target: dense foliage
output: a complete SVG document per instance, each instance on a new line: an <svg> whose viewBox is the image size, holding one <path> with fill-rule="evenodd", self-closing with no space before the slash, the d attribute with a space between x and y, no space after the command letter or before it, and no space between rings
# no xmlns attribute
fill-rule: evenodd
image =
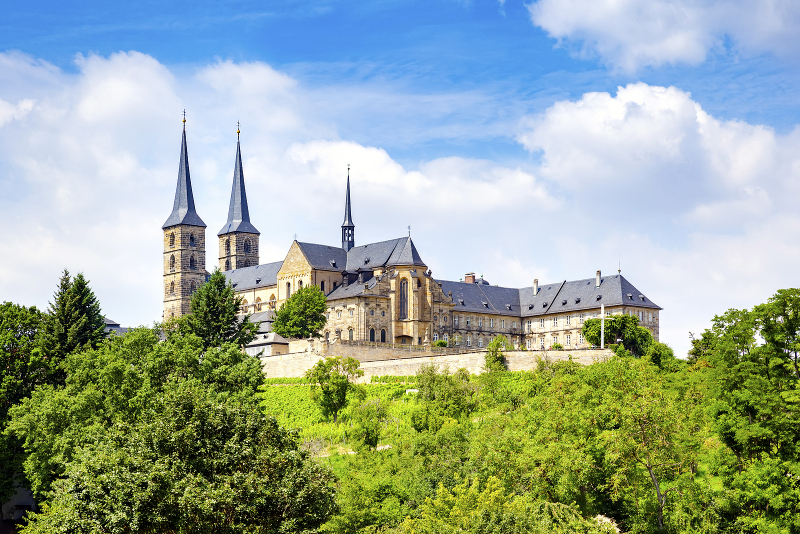
<svg viewBox="0 0 800 534"><path fill-rule="evenodd" d="M210 278L196 290L191 301L191 314L182 318L177 322L179 330L187 334L194 334L203 341L204 348L219 347L226 343L231 343L240 347L248 344L254 339L259 326L249 321L249 315L238 317L243 300L243 297L237 297L230 282L217 268Z"/></svg>
<svg viewBox="0 0 800 534"><path fill-rule="evenodd" d="M326 323L325 311L327 307L325 296L317 286L307 286L299 289L283 303L276 313L272 328L274 332L286 338L300 338L319 337L322 329Z"/></svg>
<svg viewBox="0 0 800 534"><path fill-rule="evenodd" d="M331 416L336 424L339 411L347 405L349 392L356 390L354 382L357 377L363 376L364 371L359 369L359 361L352 358L330 357L319 361L305 373L306 378L312 386L311 395L320 407L324 416Z"/></svg>

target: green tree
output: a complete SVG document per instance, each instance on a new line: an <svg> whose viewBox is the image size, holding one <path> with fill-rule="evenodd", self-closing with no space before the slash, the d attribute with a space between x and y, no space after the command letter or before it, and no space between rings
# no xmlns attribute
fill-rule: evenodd
<svg viewBox="0 0 800 534"><path fill-rule="evenodd" d="M49 375L47 365L36 346L36 339L42 320L42 314L34 307L27 308L6 301L0 307L0 502L5 502L14 492L15 475L21 473L24 454L21 444L13 435L4 433L9 419L8 414L11 407L30 395L35 386L47 382Z"/></svg>
<svg viewBox="0 0 800 534"><path fill-rule="evenodd" d="M504 371L507 369L504 355L504 351L512 350L514 349L513 345L504 335L498 335L488 344L485 359L484 369L488 372L499 371Z"/></svg>
<svg viewBox="0 0 800 534"><path fill-rule="evenodd" d="M49 363L53 372L53 380L62 384L65 376L61 367L66 356L78 350L96 347L108 335L105 331L105 322L97 299L89 287L88 282L81 272L73 280L66 268L62 274L57 290L41 325L39 340L42 355Z"/></svg>
<svg viewBox="0 0 800 534"><path fill-rule="evenodd" d="M272 328L274 332L286 338L300 338L319 337L321 329L326 325L326 297L317 286L307 286L301 288L285 301L276 313Z"/></svg>
<svg viewBox="0 0 800 534"><path fill-rule="evenodd" d="M666 344L658 342L653 342L648 347L643 357L643 359L655 365L661 369L674 372L681 368L681 362L675 357L672 349Z"/></svg>
<svg viewBox="0 0 800 534"><path fill-rule="evenodd" d="M149 399L140 417L132 421L115 423L76 450L62 478L54 483L52 495L42 513L32 516L23 533L146 533L183 532L252 533L315 532L335 510L335 480L330 472L310 459L307 453L300 450L294 435L278 426L274 419L266 417L258 410L254 396L233 396L220 392L196 379L178 380L166 384L163 390Z"/></svg>
<svg viewBox="0 0 800 534"><path fill-rule="evenodd" d="M311 393L312 398L320 407L324 417L332 416L334 424L338 424L338 414L348 403L348 393L356 387L354 382L357 377L363 376L364 371L360 369L360 362L353 358L329 357L319 361L305 373L306 378L313 386Z"/></svg>
<svg viewBox="0 0 800 534"><path fill-rule="evenodd" d="M382 428L388 418L387 407L379 398L373 398L366 401L356 408L353 415L353 419L355 423L354 434L355 439L367 449L375 449L378 445Z"/></svg>
<svg viewBox="0 0 800 534"><path fill-rule="evenodd" d="M632 315L616 315L610 317L606 317L604 322L606 346L619 343L618 345L638 357L643 356L654 340L651 333L646 328L639 326L639 321L637 317ZM590 344L599 346L601 342L601 318L595 318L584 321L583 335Z"/></svg>
<svg viewBox="0 0 800 534"><path fill-rule="evenodd" d="M242 317L238 316L244 298L236 296L232 286L223 273L216 269L209 279L195 292L191 300L191 315L185 317L180 320L179 331L186 333L191 333L202 339L205 348L220 347L226 343L231 343L241 348L253 340L260 326L249 321L250 314Z"/></svg>

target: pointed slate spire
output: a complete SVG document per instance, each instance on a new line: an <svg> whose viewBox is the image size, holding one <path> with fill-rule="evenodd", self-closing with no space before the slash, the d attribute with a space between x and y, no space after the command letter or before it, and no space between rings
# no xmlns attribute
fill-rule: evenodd
<svg viewBox="0 0 800 534"><path fill-rule="evenodd" d="M190 177L185 127L185 117L184 119L184 128L182 136L182 142L177 186L172 213L162 227L162 229L178 225L188 225L202 227L207 227L196 212L195 208Z"/></svg>
<svg viewBox="0 0 800 534"><path fill-rule="evenodd" d="M227 221L218 234L218 236L236 232L240 232L256 234L261 234L250 222L243 172L240 145L237 138L237 149L233 179L232 190Z"/></svg>
<svg viewBox="0 0 800 534"><path fill-rule="evenodd" d="M346 251L348 251L354 247L354 225L352 221L351 210L349 172L350 166L348 163L348 170L347 183L345 212L344 221L342 225L342 248Z"/></svg>

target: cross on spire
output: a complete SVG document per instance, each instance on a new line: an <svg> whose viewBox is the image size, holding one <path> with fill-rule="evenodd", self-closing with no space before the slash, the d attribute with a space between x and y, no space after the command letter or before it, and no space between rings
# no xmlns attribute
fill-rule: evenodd
<svg viewBox="0 0 800 534"><path fill-rule="evenodd" d="M186 116L186 112L184 108L183 113L183 128L185 131Z"/></svg>
<svg viewBox="0 0 800 534"><path fill-rule="evenodd" d="M240 123L237 119L237 140L238 142L240 131Z"/></svg>

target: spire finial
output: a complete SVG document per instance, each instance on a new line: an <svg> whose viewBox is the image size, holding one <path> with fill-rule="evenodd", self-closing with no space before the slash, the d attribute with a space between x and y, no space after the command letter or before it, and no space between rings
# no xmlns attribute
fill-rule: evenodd
<svg viewBox="0 0 800 534"><path fill-rule="evenodd" d="M185 131L186 116L186 112L184 108L183 113L183 128Z"/></svg>
<svg viewBox="0 0 800 534"><path fill-rule="evenodd" d="M237 140L239 139L240 129L240 123L237 119Z"/></svg>
<svg viewBox="0 0 800 534"><path fill-rule="evenodd" d="M349 179L350 164L348 162L347 166L348 178Z"/></svg>

